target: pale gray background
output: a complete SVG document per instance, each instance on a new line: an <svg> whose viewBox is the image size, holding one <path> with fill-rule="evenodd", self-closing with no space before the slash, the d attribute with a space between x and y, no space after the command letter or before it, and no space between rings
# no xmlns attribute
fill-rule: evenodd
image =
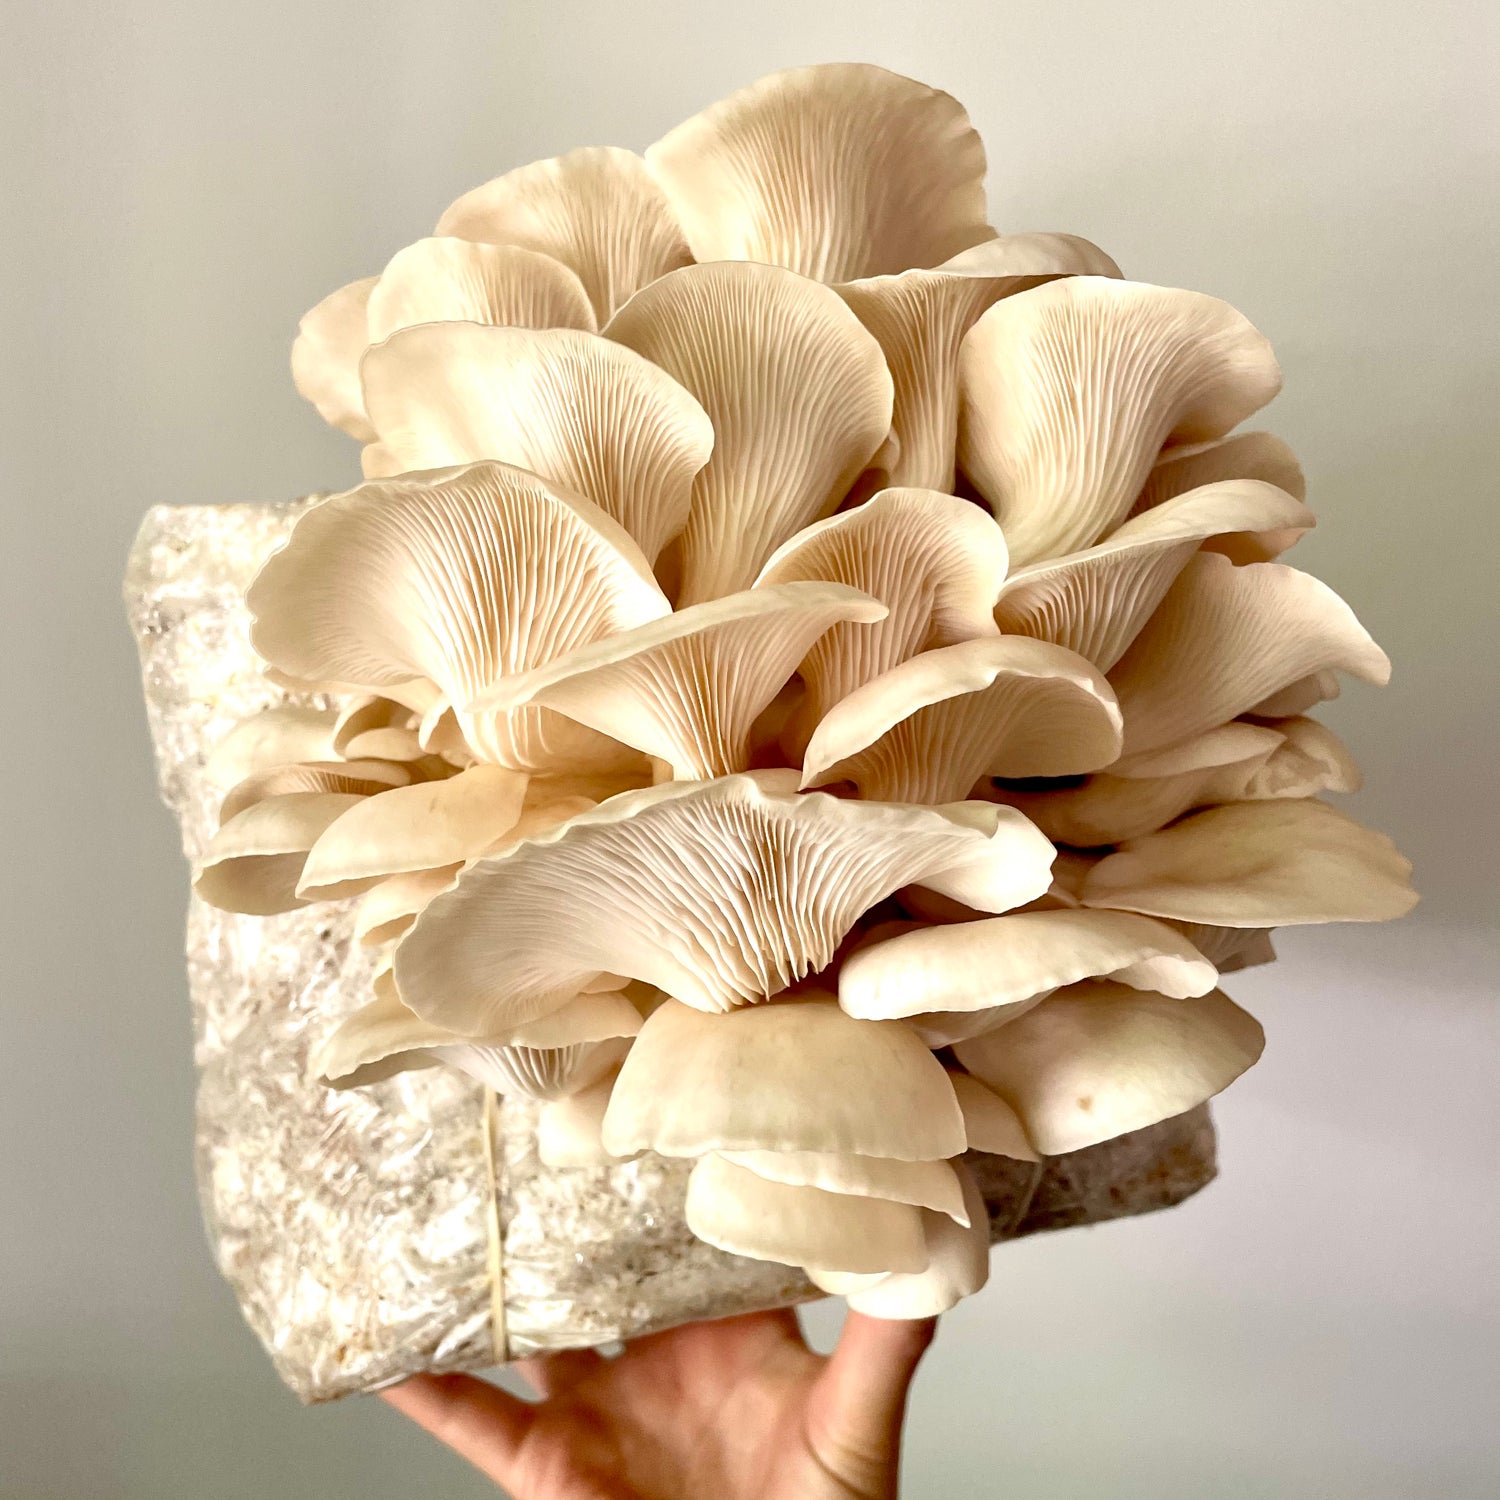
<svg viewBox="0 0 1500 1500"><path fill-rule="evenodd" d="M1369 766L1359 812L1392 831L1415 858L1427 901L1413 920L1384 930L1322 929L1283 940L1284 963L1229 985L1270 1030L1267 1059L1222 1102L1224 1179L1179 1213L1005 1249L988 1292L949 1317L915 1394L906 1495L1121 1499L1491 1497L1500 1489L1497 1272L1496 737L1497 37L1494 3L984 3L974 0L652 4L403 0L11 0L0 33L4 569L4 1030L0 1096L0 1492L7 1500L484 1495L485 1487L375 1401L305 1412L281 1391L208 1262L189 1181L191 1071L179 948L185 882L168 816L156 805L117 580L137 517L152 502L274 499L354 481L355 449L298 401L285 370L289 337L304 307L424 233L455 194L517 163L594 141L642 146L701 105L772 68L814 60L875 60L946 88L966 102L989 144L994 223L1088 234L1137 277L1217 292L1243 308L1276 342L1288 383L1269 420L1304 456L1323 527L1296 555L1347 594L1396 660L1390 691L1351 690L1329 713Z"/></svg>

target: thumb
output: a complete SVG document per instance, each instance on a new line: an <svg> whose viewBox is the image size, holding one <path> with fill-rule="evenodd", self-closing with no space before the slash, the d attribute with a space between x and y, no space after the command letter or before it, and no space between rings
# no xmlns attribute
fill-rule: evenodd
<svg viewBox="0 0 1500 1500"><path fill-rule="evenodd" d="M849 1311L839 1341L811 1395L808 1408L808 1436L821 1462L864 1495L895 1496L901 1432L909 1389L919 1363L935 1337L937 1319L887 1320Z"/></svg>

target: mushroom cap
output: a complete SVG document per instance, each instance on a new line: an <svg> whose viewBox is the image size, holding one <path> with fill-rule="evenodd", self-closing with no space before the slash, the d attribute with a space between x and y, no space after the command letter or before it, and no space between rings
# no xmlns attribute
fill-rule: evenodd
<svg viewBox="0 0 1500 1500"><path fill-rule="evenodd" d="M963 1120L948 1077L934 1055L900 1022L857 1021L840 1010L829 995L711 1014L668 1000L647 1019L620 1073L604 1123L604 1145L619 1156L647 1148L665 1155L698 1156L710 1150L837 1153L909 1162L942 1160L965 1149Z"/></svg>
<svg viewBox="0 0 1500 1500"><path fill-rule="evenodd" d="M1005 1026L954 1047L962 1066L1013 1107L1037 1151L1050 1156L1080 1150L1181 1113L1220 1092L1258 1059L1265 1039L1257 1022L1217 990L1189 999L1175 999L1107 981L1086 981L1059 991Z"/></svg>
<svg viewBox="0 0 1500 1500"><path fill-rule="evenodd" d="M419 1014L458 1033L480 1036L544 1015L599 972L623 973L709 1012L755 1003L826 967L861 914L910 883L931 886L983 910L1004 911L1039 896L1047 887L1053 848L1019 813L982 803L923 809L795 793L795 773L757 772L706 782L670 783L620 796L465 870L454 889L433 899L397 950L396 970L402 994Z"/></svg>

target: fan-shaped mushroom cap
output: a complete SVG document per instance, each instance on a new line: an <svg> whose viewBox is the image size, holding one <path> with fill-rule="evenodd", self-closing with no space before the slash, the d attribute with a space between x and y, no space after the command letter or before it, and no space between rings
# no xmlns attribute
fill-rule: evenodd
<svg viewBox="0 0 1500 1500"><path fill-rule="evenodd" d="M430 237L402 249L387 264L369 295L367 315L368 343L378 343L400 329L423 324L458 322L530 328L569 328L593 331L598 327L588 295L576 274L552 256L513 245L483 244L456 237Z"/></svg>
<svg viewBox="0 0 1500 1500"><path fill-rule="evenodd" d="M381 757L396 760L408 760L422 753L417 733L417 714L407 705L378 694L366 694L350 698L339 708L332 735L332 749L340 756L348 759L355 744L399 751L396 755Z"/></svg>
<svg viewBox="0 0 1500 1500"><path fill-rule="evenodd" d="M1174 777L1197 771L1218 770L1251 762L1258 766L1264 763L1283 741L1284 736L1269 725L1236 720L1214 727L1165 747L1133 757L1128 763L1119 763L1109 768L1109 774L1124 779L1148 780Z"/></svg>
<svg viewBox="0 0 1500 1500"><path fill-rule="evenodd" d="M515 1029L507 1039L513 1044L538 1049L556 1049L588 1043L632 1037L639 1033L643 1024L641 1011L627 996L618 979L601 979L595 985L581 992L559 1009Z"/></svg>
<svg viewBox="0 0 1500 1500"><path fill-rule="evenodd" d="M273 664L300 677L356 683L389 694L417 679L432 682L453 704L466 704L491 682L592 640L663 614L669 609L640 552L617 524L587 501L552 491L532 474L487 462L448 473L369 482L307 510L299 519L286 546L264 565L248 592L255 648ZM543 710L525 710L511 719L462 717L465 734L482 757L522 769L548 768L573 756L603 758L608 746L597 735Z"/></svg>
<svg viewBox="0 0 1500 1500"><path fill-rule="evenodd" d="M351 757L384 759L394 762L412 763L428 758L428 752L423 746L419 727L392 724L364 731L350 737L346 751Z"/></svg>
<svg viewBox="0 0 1500 1500"><path fill-rule="evenodd" d="M334 759L333 735L337 717L336 711L285 704L269 708L240 721L208 752L204 773L212 786L227 791L253 775L297 763L324 761Z"/></svg>
<svg viewBox="0 0 1500 1500"><path fill-rule="evenodd" d="M863 1290L884 1281L891 1273L887 1272L861 1273L843 1272L817 1267L805 1266L801 1269L811 1283L830 1296L846 1297L851 1293Z"/></svg>
<svg viewBox="0 0 1500 1500"><path fill-rule="evenodd" d="M476 765L448 779L394 788L358 802L323 832L309 853L297 892L305 900L334 900L362 893L388 876L433 870L479 857L515 825L521 814L527 779L523 774L496 766Z"/></svg>
<svg viewBox="0 0 1500 1500"><path fill-rule="evenodd" d="M604 1124L604 1141L609 1151L623 1156L645 1148L670 1156L696 1156L710 1150L841 1153L909 1161L943 1160L964 1150L963 1119L943 1066L902 1023L857 1021L840 1010L830 996L815 995L715 1015L669 1000L649 1016L622 1068Z"/></svg>
<svg viewBox="0 0 1500 1500"><path fill-rule="evenodd" d="M1342 688L1335 670L1324 669L1299 679L1255 704L1247 713L1251 716L1273 720L1302 715L1317 704L1338 699Z"/></svg>
<svg viewBox="0 0 1500 1500"><path fill-rule="evenodd" d="M925 1211L922 1216L928 1266L918 1273L893 1272L867 1288L853 1287L845 1293L850 1308L867 1316L896 1320L937 1316L952 1309L960 1301L982 1289L989 1277L989 1221L984 1200L966 1167L958 1163L958 1172L969 1214L967 1227L951 1218Z"/></svg>
<svg viewBox="0 0 1500 1500"><path fill-rule="evenodd" d="M1178 998L1206 993L1215 983L1217 972L1185 938L1165 924L1119 911L1051 910L1008 914L974 922L921 928L860 949L845 960L839 976L839 1005L852 1016L872 1019L908 1017L931 1011L990 1011L1027 1005L1055 989L1090 977L1108 977L1137 988L1152 989Z"/></svg>
<svg viewBox="0 0 1500 1500"><path fill-rule="evenodd" d="M326 828L341 815L364 800L360 794L310 791L293 792L252 803L225 822L209 842L195 873L193 888L201 898L219 909L253 915L269 915L290 911L306 904L296 890L309 851Z"/></svg>
<svg viewBox="0 0 1500 1500"><path fill-rule="evenodd" d="M1378 685L1388 681L1390 662L1339 596L1317 579L1279 563L1257 563L1236 567L1224 556L1205 553L1192 557L1110 675L1125 717L1124 760L1176 744L1230 720L1312 672L1336 668Z"/></svg>
<svg viewBox="0 0 1500 1500"><path fill-rule="evenodd" d="M615 1042L596 1042L541 1049L519 1044L491 1045L475 1041L461 1041L429 1049L434 1057L454 1067L499 1094L548 1101L558 1100L597 1082L618 1065L627 1044Z"/></svg>
<svg viewBox="0 0 1500 1500"><path fill-rule="evenodd" d="M989 795L1020 810L1057 843L1086 848L1120 843L1151 833L1193 808L1242 799L1285 740L1277 731L1236 721L1127 767L1128 774L1101 773L1088 778L1080 786L1038 791L1017 791L997 786Z"/></svg>
<svg viewBox="0 0 1500 1500"><path fill-rule="evenodd" d="M346 1017L312 1054L309 1064L311 1073L328 1087L340 1089L367 1086L410 1068L434 1065L437 1060L427 1049L455 1040L451 1034L420 1020L401 1001L393 985L379 982L375 987L375 998Z"/></svg>
<svg viewBox="0 0 1500 1500"><path fill-rule="evenodd" d="M437 895L450 888L456 881L461 865L456 863L441 867L392 876L379 882L366 893L355 916L354 936L363 945L376 946L395 941L414 925L417 914Z"/></svg>
<svg viewBox="0 0 1500 1500"><path fill-rule="evenodd" d="M837 1194L818 1188L772 1182L712 1152L698 1161L689 1177L683 1215L690 1230L702 1241L734 1254L793 1265L811 1262L848 1273L922 1269L928 1262L921 1209L884 1199Z"/></svg>
<svg viewBox="0 0 1500 1500"><path fill-rule="evenodd" d="M778 267L741 261L687 267L643 289L620 311L604 332L663 368L693 395L710 417L715 438L713 454L694 480L691 514L681 540L681 604L693 604L749 587L768 556L791 534L834 510L881 444L892 422L892 385L879 344L833 291Z"/></svg>
<svg viewBox="0 0 1500 1500"><path fill-rule="evenodd" d="M876 66L850 63L794 68L763 77L678 126L646 151L647 164L663 185L698 261L752 260L783 266L820 281L839 282L935 264L994 234L985 221L985 150L961 105L947 94Z"/></svg>
<svg viewBox="0 0 1500 1500"><path fill-rule="evenodd" d="M1328 727L1312 719L1298 716L1276 720L1272 728L1283 737L1275 749L1242 790L1236 800L1260 800L1274 798L1305 798L1326 791L1349 793L1360 790L1362 771L1341 739Z"/></svg>
<svg viewBox="0 0 1500 1500"><path fill-rule="evenodd" d="M1028 1140L1019 1118L1009 1104L975 1078L965 1073L950 1072L949 1079L959 1103L964 1120L968 1149L1025 1161L1039 1161L1039 1156Z"/></svg>
<svg viewBox="0 0 1500 1500"><path fill-rule="evenodd" d="M1122 274L1114 260L1098 246L1080 236L1056 232L1023 232L987 239L955 255L936 268L941 271L973 277L1102 276L1120 279Z"/></svg>
<svg viewBox="0 0 1500 1500"><path fill-rule="evenodd" d="M1105 981L1088 981L1061 991L1002 1028L955 1046L961 1064L1015 1108L1036 1148L1046 1156L1075 1151L1177 1115L1220 1092L1258 1059L1265 1039L1257 1022L1217 990L1192 999L1173 999Z"/></svg>
<svg viewBox="0 0 1500 1500"><path fill-rule="evenodd" d="M321 301L302 317L291 355L291 371L297 391L314 406L325 420L362 442L374 441L376 435L365 414L359 375L359 359L368 345L367 306L378 277L368 277L344 286Z"/></svg>
<svg viewBox="0 0 1500 1500"><path fill-rule="evenodd" d="M1097 277L1059 279L997 303L974 324L961 349L959 465L992 506L1005 531L1014 565L1088 548L1126 516L1165 443L1198 443L1220 437L1276 395L1281 377L1267 341L1229 304L1201 294Z"/></svg>
<svg viewBox="0 0 1500 1500"><path fill-rule="evenodd" d="M1088 778L1081 786L1041 792L1016 792L996 788L994 797L1026 814L1053 842L1077 848L1095 848L1122 843L1154 832L1188 811L1241 797L1263 755L1234 766L1204 769L1160 778L1124 778L1105 773Z"/></svg>
<svg viewBox="0 0 1500 1500"><path fill-rule="evenodd" d="M622 795L500 856L482 860L426 909L397 952L397 972L403 996L421 1015L466 1035L485 1035L546 1013L598 971L644 980L706 1012L766 999L830 962L839 943L861 914L900 886L919 883L945 890L970 904L998 912L1033 898L1046 888L1052 846L1016 812L980 803L941 811L793 794L794 774L752 773L704 783L671 783Z"/></svg>
<svg viewBox="0 0 1500 1500"><path fill-rule="evenodd" d="M1002 1005L976 1010L952 1010L923 1012L904 1019L911 1029L930 1050L938 1051L995 1029L1042 1001L1050 991L1043 991L1030 999L1010 1005Z"/></svg>
<svg viewBox="0 0 1500 1500"><path fill-rule="evenodd" d="M1409 883L1411 865L1385 836L1365 828L1316 799L1231 803L1199 812L1157 832L1130 841L1093 867L1083 887L1083 904L1230 927L1270 927L1339 921L1379 921L1404 915L1417 901Z"/></svg>
<svg viewBox="0 0 1500 1500"><path fill-rule="evenodd" d="M924 652L870 681L833 706L814 731L804 757L803 786L852 780L865 798L937 804L962 797L987 774L1019 777L1078 774L1108 764L1120 753L1120 712L1108 683L1090 663L1062 647L1021 636L972 641Z"/></svg>
<svg viewBox="0 0 1500 1500"><path fill-rule="evenodd" d="M528 836L587 809L582 804L597 804L626 791L638 790L653 784L650 762L642 755L635 763L598 772L583 771L531 777L527 790L524 821Z"/></svg>
<svg viewBox="0 0 1500 1500"><path fill-rule="evenodd" d="M951 492L954 487L959 403L958 378L960 344L975 320L998 299L1037 285L1037 277L1025 275L979 275L942 269L909 271L842 283L835 289L880 344L892 377L894 396L892 420L895 456L886 468L888 484Z"/></svg>
<svg viewBox="0 0 1500 1500"><path fill-rule="evenodd" d="M1231 928L1202 923L1163 919L1180 932L1223 974L1275 961L1276 955L1271 942L1269 929L1253 928Z"/></svg>
<svg viewBox="0 0 1500 1500"><path fill-rule="evenodd" d="M1266 482L1304 502L1306 498L1306 477L1293 451L1282 439L1267 431L1247 431L1207 443L1169 447L1159 456L1131 510L1134 517L1180 494L1225 480L1250 479Z"/></svg>
<svg viewBox="0 0 1500 1500"><path fill-rule="evenodd" d="M1205 543L1237 534L1252 536L1311 528L1315 518L1299 501L1270 485L1256 480L1232 480L1206 486L1165 501L1124 524L1105 541L1069 556L1034 563L1014 572L1001 589L994 617L1002 631L1047 639L1075 651L1106 672L1112 668L1156 608L1189 558Z"/></svg>
<svg viewBox="0 0 1500 1500"><path fill-rule="evenodd" d="M1002 530L982 508L954 496L923 489L884 489L862 504L799 531L770 557L756 583L759 588L800 579L827 579L850 585L880 600L891 612L879 625L836 625L813 644L800 668L808 690L804 711L810 728L837 702L860 686L920 652L997 634L992 608L1006 574L1007 556Z"/></svg>
<svg viewBox="0 0 1500 1500"><path fill-rule="evenodd" d="M369 797L408 783L411 778L406 768L383 760L353 760L349 761L321 761L278 766L252 774L231 787L220 806L220 823L226 822L248 806L274 796L297 792L333 792Z"/></svg>
<svg viewBox="0 0 1500 1500"><path fill-rule="evenodd" d="M515 465L592 502L620 523L651 561L686 524L695 476L707 461L714 444L714 432L701 405L672 377L622 344L570 328L532 329L449 322L402 329L367 354L362 367L367 406L391 472L426 470L491 458Z"/></svg>
<svg viewBox="0 0 1500 1500"><path fill-rule="evenodd" d="M402 1001L387 969L376 972L375 999L346 1017L315 1053L311 1069L325 1084L337 1088L363 1087L408 1069L445 1061L502 1092L528 1091L531 1076L572 1083L587 1073L589 1082L619 1061L618 1048L606 1058L595 1050L597 1044L634 1035L641 1027L639 1012L618 991L576 996L542 1023L483 1039L465 1039L422 1020ZM508 1050L516 1056L497 1057Z"/></svg>
<svg viewBox="0 0 1500 1500"><path fill-rule="evenodd" d="M576 274L587 292L600 327L639 288L692 260L671 209L640 156L616 147L587 147L518 168L464 194L442 214L436 233L498 245L518 245L553 257Z"/></svg>
<svg viewBox="0 0 1500 1500"><path fill-rule="evenodd" d="M840 1153L795 1151L723 1151L717 1154L771 1182L816 1187L839 1194L882 1198L933 1210L965 1224L969 1222L960 1183L952 1163L945 1161L908 1161Z"/></svg>
<svg viewBox="0 0 1500 1500"><path fill-rule="evenodd" d="M478 705L507 711L527 702L550 708L666 762L678 780L708 779L745 770L750 765L752 728L759 714L771 704L816 640L841 622L873 622L886 618L886 605L841 583L801 581L756 588L693 606L574 651L520 676L503 679Z"/></svg>
<svg viewBox="0 0 1500 1500"><path fill-rule="evenodd" d="M564 1097L544 1103L538 1114L536 1140L538 1156L544 1165L555 1168L600 1167L616 1161L603 1147L601 1135L602 1123L616 1075L613 1071L588 1086Z"/></svg>

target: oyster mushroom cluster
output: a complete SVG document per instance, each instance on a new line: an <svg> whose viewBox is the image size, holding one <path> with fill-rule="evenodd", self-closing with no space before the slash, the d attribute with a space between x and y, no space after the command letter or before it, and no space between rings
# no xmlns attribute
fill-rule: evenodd
<svg viewBox="0 0 1500 1500"><path fill-rule="evenodd" d="M1388 660L1333 591L1279 559L1313 523L1296 459L1270 432L1235 430L1276 395L1281 377L1265 337L1215 297L1125 280L1105 252L1069 234L998 234L987 221L982 143L952 97L873 66L838 65L781 72L709 108L644 153L593 147L511 171L459 198L426 237L307 314L293 352L296 383L322 414L363 443L365 483L311 506L250 588L254 643L277 683L339 706L277 709L239 726L215 754L229 791L196 887L210 903L253 914L357 897L357 936L381 953L372 999L330 1034L317 1065L335 1088L438 1064L543 1101L538 1150L553 1165L593 1165L647 1151L694 1158L685 1213L695 1234L726 1250L794 1265L868 1312L904 1317L942 1310L985 1281L985 1209L960 1159L969 1148L1030 1160L1095 1144L1186 1110L1221 1090L1258 1058L1261 1028L1216 987L1220 972L1270 960L1270 928L1401 915L1414 900L1396 850L1321 799L1358 784L1350 754L1308 711L1349 676L1383 683Z"/></svg>

